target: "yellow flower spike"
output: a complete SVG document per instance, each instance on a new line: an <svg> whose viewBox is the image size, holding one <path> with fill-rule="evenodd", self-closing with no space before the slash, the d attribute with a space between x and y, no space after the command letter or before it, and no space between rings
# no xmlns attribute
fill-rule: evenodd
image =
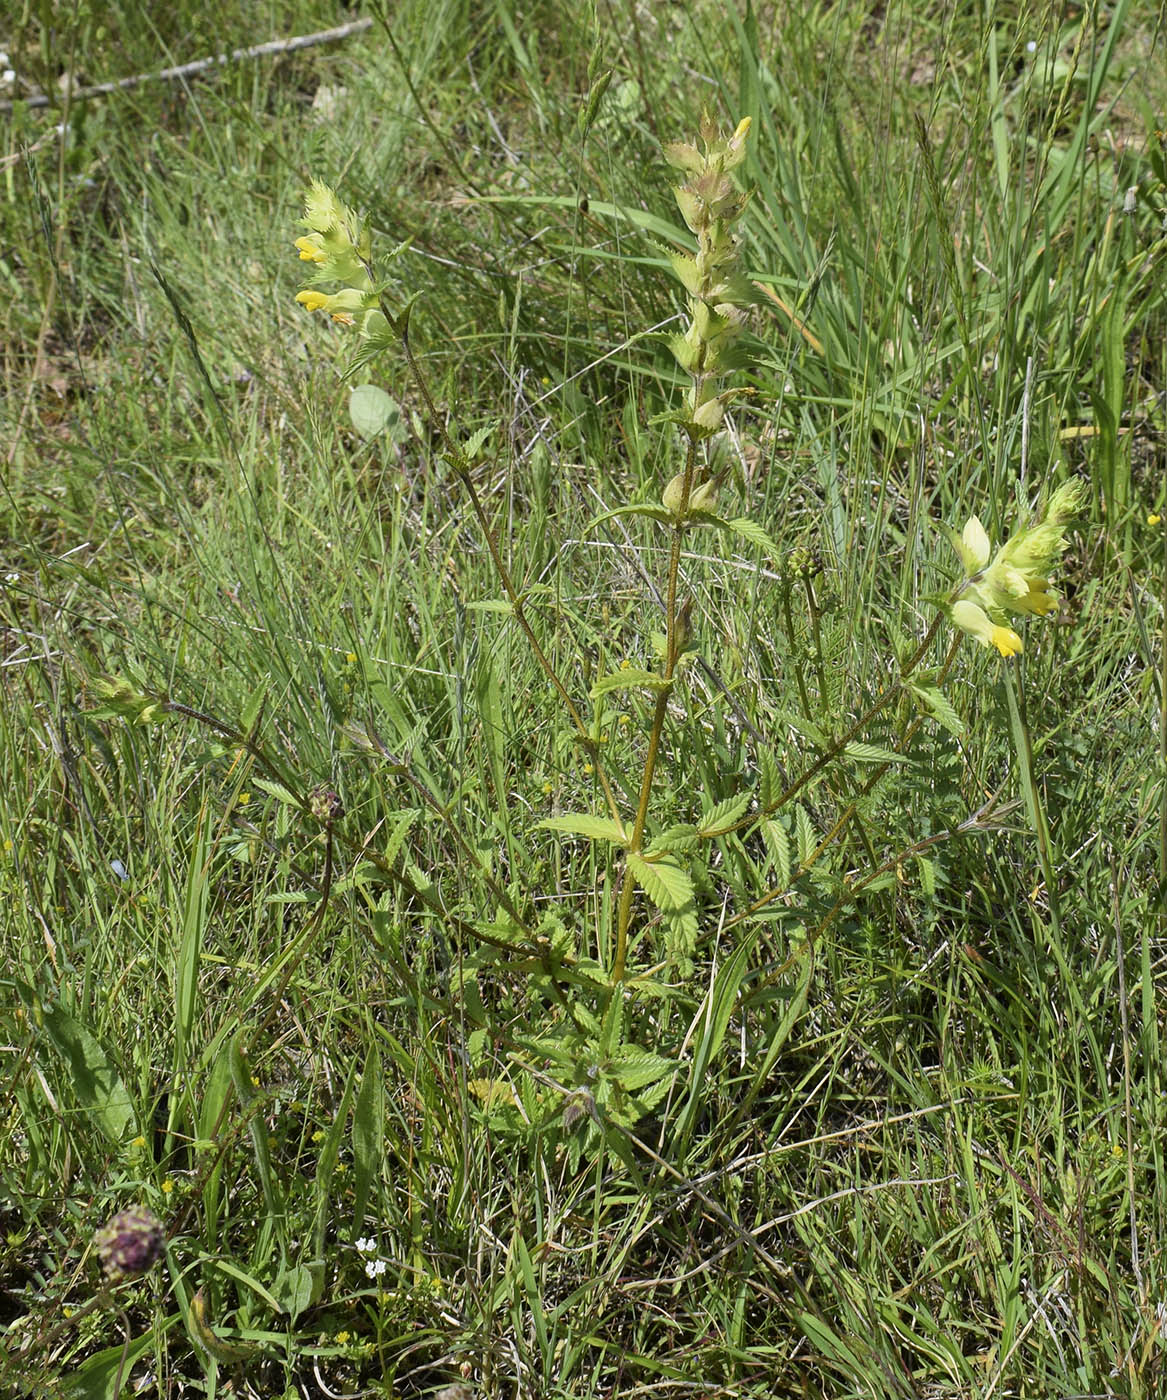
<svg viewBox="0 0 1167 1400"><path fill-rule="evenodd" d="M1012 629L995 624L979 605L967 599L961 599L951 605L949 615L953 624L973 637L985 647L994 646L1002 656L1007 657L1021 653L1023 649L1022 639Z"/></svg>

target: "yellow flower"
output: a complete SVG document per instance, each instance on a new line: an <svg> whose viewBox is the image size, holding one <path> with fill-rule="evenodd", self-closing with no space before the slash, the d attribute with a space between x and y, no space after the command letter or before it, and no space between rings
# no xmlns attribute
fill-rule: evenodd
<svg viewBox="0 0 1167 1400"><path fill-rule="evenodd" d="M951 605L949 615L955 625L972 636L985 647L994 646L1002 656L1008 657L1021 653L1023 646L1020 636L1010 628L995 624L979 605L967 599L961 599Z"/></svg>
<svg viewBox="0 0 1167 1400"><path fill-rule="evenodd" d="M354 288L346 288L329 296L314 289L307 289L297 293L296 300L312 312L323 309L328 311L334 321L350 325L355 324L355 314L365 312L368 294Z"/></svg>
<svg viewBox="0 0 1167 1400"><path fill-rule="evenodd" d="M313 233L295 240L294 246L298 249L301 260L317 263L322 263L326 261L326 255L323 245L323 237L318 233Z"/></svg>
<svg viewBox="0 0 1167 1400"><path fill-rule="evenodd" d="M161 1184L161 1189L163 1193L168 1195L172 1193L174 1189L174 1181L167 1177Z"/></svg>
<svg viewBox="0 0 1167 1400"><path fill-rule="evenodd" d="M1158 513L1150 513L1147 517L1147 524L1150 526L1155 526L1161 523L1162 516Z"/></svg>

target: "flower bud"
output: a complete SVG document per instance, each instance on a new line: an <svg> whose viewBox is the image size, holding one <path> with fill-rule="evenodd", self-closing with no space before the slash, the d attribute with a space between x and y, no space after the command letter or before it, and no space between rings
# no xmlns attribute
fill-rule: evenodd
<svg viewBox="0 0 1167 1400"><path fill-rule="evenodd" d="M152 1212L141 1207L131 1207L114 1215L94 1236L94 1245L107 1281L113 1283L145 1274L160 1259L163 1251L164 1235L162 1224Z"/></svg>
<svg viewBox="0 0 1167 1400"><path fill-rule="evenodd" d="M673 516L680 516L684 500L684 494L685 472L679 472L666 485L662 494L662 504Z"/></svg>

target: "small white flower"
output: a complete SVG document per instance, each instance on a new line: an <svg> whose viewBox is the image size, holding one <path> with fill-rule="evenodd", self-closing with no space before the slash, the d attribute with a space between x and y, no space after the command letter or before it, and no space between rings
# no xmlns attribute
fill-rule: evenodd
<svg viewBox="0 0 1167 1400"><path fill-rule="evenodd" d="M373 1238L362 1237L355 1240L355 1247L359 1253L371 1253L375 1251L376 1247L376 1242Z"/></svg>
<svg viewBox="0 0 1167 1400"><path fill-rule="evenodd" d="M0 65L7 67L9 60L9 55L6 51L0 50Z"/></svg>
<svg viewBox="0 0 1167 1400"><path fill-rule="evenodd" d="M7 573L5 576L5 582L11 584L19 582L20 578L19 572L13 571Z"/></svg>
<svg viewBox="0 0 1167 1400"><path fill-rule="evenodd" d="M1031 40L1026 43L1026 49L1028 53L1035 53L1037 45L1035 40Z"/></svg>
<svg viewBox="0 0 1167 1400"><path fill-rule="evenodd" d="M12 84L16 76L14 70L6 67L0 75L0 80L6 84Z"/></svg>
<svg viewBox="0 0 1167 1400"><path fill-rule="evenodd" d="M388 1265L384 1259L374 1259L366 1262L365 1267L365 1273L371 1279L377 1278L386 1272Z"/></svg>

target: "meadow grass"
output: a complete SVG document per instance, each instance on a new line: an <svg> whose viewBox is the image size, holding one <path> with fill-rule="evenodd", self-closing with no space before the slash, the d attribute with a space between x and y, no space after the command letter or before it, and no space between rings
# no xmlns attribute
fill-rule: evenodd
<svg viewBox="0 0 1167 1400"><path fill-rule="evenodd" d="M7 115L0 223L4 476L0 1012L0 1379L17 1393L73 1396L818 1397L828 1400L1162 1395L1166 1214L1162 1043L1167 838L1165 137L1162 12L1146 6L605 6L590 10L407 0L350 40L62 107L62 67L93 83L343 22L351 14L304 0L253 8L111 4L30 7L0 33L18 88L53 90L56 107ZM606 809L599 770L633 812L654 701L597 680L659 665L668 546L647 510L684 463L674 413L687 387L660 334L683 328L684 301L663 249L685 237L659 147L693 133L704 106L728 129L750 115L742 258L763 292L748 324L750 390L707 446L723 513L754 528L686 530L680 560L694 646L666 713L652 802L656 832L671 828L692 897L635 904L628 981L612 992L620 850L544 824ZM1045 488L1075 477L1089 500L1056 579L1065 600L1010 663L941 627L922 662L943 696L928 709L896 684L960 569L943 530L978 514L996 541L1029 520ZM409 337L440 422L393 351L358 372L394 397L400 417L369 438L351 426L345 333L297 307L296 223L313 176L365 211L402 292L418 292ZM165 1261L143 1279L101 1291L91 1238L126 1205L145 1205L166 1225ZM584 718L581 741L507 602L460 476L469 475L539 644ZM489 429L479 453L451 464L439 427L458 445ZM850 749L822 760L873 709Z"/></svg>

